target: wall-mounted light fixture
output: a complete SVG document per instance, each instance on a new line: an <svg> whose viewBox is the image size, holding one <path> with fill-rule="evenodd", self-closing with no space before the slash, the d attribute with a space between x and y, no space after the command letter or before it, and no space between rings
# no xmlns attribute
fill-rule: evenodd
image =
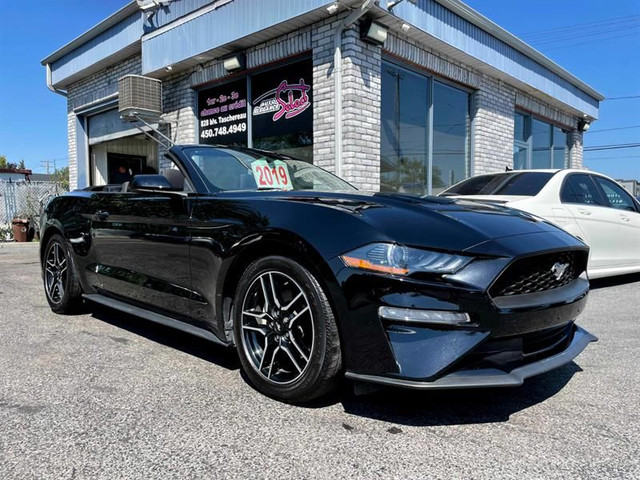
<svg viewBox="0 0 640 480"><path fill-rule="evenodd" d="M335 2L327 7L326 9L328 13L332 15L336 13L338 10L338 6L337 2Z"/></svg>
<svg viewBox="0 0 640 480"><path fill-rule="evenodd" d="M223 65L225 70L230 73L233 72L245 69L246 63L246 59L244 54L240 53L236 53L227 57L223 59Z"/></svg>
<svg viewBox="0 0 640 480"><path fill-rule="evenodd" d="M405 32L408 32L410 30L411 26L408 24L403 22L401 25L401 29Z"/></svg>
<svg viewBox="0 0 640 480"><path fill-rule="evenodd" d="M387 37L388 31L387 27L381 24L376 22L370 17L368 17L361 22L360 29L360 38L363 40L376 45L383 45Z"/></svg>
<svg viewBox="0 0 640 480"><path fill-rule="evenodd" d="M582 132L587 132L590 126L590 123L585 119L578 121L578 130Z"/></svg>

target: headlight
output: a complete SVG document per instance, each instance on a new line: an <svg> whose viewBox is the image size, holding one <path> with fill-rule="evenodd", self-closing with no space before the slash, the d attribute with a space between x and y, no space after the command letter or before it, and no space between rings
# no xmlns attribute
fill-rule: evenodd
<svg viewBox="0 0 640 480"><path fill-rule="evenodd" d="M374 243L356 249L341 256L342 260L347 266L367 270L398 275L406 275L416 272L446 274L455 273L473 260L471 257L405 247L401 245L382 243Z"/></svg>

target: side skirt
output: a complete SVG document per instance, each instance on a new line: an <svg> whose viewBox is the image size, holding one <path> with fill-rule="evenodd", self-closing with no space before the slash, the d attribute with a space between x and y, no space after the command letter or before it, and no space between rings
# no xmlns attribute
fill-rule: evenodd
<svg viewBox="0 0 640 480"><path fill-rule="evenodd" d="M158 313L149 311L139 307L114 299L98 294L83 294L83 298L91 301L123 312L132 315L182 331L208 340L223 346L229 346L231 345L221 340L211 332L193 325L186 323Z"/></svg>

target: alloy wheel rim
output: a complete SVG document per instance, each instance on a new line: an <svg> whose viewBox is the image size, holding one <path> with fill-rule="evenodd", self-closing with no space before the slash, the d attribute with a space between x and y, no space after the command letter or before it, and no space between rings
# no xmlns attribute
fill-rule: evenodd
<svg viewBox="0 0 640 480"><path fill-rule="evenodd" d="M49 300L55 304L60 303L64 297L65 287L67 275L67 260L61 245L55 241L48 250L45 262L45 287Z"/></svg>
<svg viewBox="0 0 640 480"><path fill-rule="evenodd" d="M278 271L267 271L257 276L248 288L243 301L241 315L242 339L244 349L255 371L269 382L280 385L290 384L298 379L307 371L315 343L314 320L308 297L298 283L286 274Z"/></svg>

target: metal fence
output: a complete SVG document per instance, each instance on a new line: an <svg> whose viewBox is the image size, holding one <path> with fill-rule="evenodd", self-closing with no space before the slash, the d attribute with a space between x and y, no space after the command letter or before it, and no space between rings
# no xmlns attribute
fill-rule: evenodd
<svg viewBox="0 0 640 480"><path fill-rule="evenodd" d="M41 206L52 196L58 195L67 191L60 183L48 181L30 181L8 182L0 181L0 224L5 224L10 222L17 215L24 217L31 218L35 217L39 215Z"/></svg>

